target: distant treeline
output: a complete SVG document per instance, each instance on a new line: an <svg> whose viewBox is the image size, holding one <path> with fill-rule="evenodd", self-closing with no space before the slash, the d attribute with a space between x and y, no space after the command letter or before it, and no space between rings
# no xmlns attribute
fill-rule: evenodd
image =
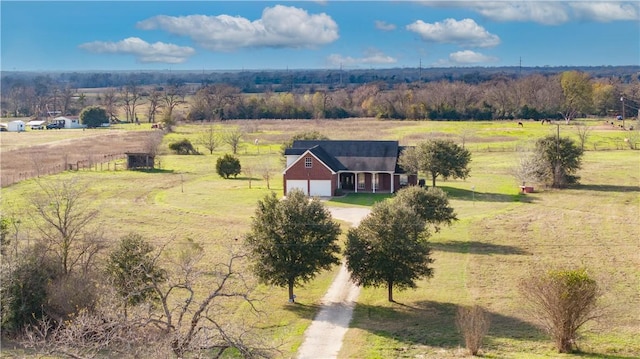
<svg viewBox="0 0 640 359"><path fill-rule="evenodd" d="M640 78L640 66L609 66L575 67L462 67L424 68L358 69L347 70L335 69L313 70L254 70L220 71L127 71L63 72L33 72L1 71L0 85L2 89L10 88L15 82L32 81L38 77L44 77L54 83L75 88L91 88L120 87L132 84L140 86L174 83L211 84L227 84L238 88L245 93L258 93L267 91L284 92L299 90L307 90L311 85L330 89L335 87L359 85L375 82L381 82L391 85L405 83L443 81L459 81L471 84L477 84L499 78L509 78L514 79L535 74L554 75L573 70L587 73L593 78L614 78L623 83L629 83Z"/></svg>
<svg viewBox="0 0 640 359"><path fill-rule="evenodd" d="M126 121L137 119L154 122L167 116L196 121L211 120L273 118L327 118L372 117L396 119L467 120L511 119L515 118L536 119L572 118L585 115L608 116L626 112L627 116L635 116L640 100L640 66L605 66L580 68L559 67L433 68L419 68L376 70L303 70L271 71L199 72L184 71L63 73L2 72L2 116L43 116L50 112L74 115L88 105L101 105L114 117L124 112ZM189 110L173 110L185 102ZM87 92L98 92L98 96L87 96Z"/></svg>

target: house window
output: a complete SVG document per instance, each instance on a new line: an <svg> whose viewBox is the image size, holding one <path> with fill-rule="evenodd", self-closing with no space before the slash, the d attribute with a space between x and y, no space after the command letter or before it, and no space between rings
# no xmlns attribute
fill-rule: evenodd
<svg viewBox="0 0 640 359"><path fill-rule="evenodd" d="M399 183L401 187L404 187L408 185L408 176L406 175L400 175L399 178Z"/></svg>
<svg viewBox="0 0 640 359"><path fill-rule="evenodd" d="M305 168L312 168L312 158L308 157L306 158L305 159Z"/></svg>
<svg viewBox="0 0 640 359"><path fill-rule="evenodd" d="M365 175L363 174L359 176L358 177L358 189L364 190L365 188Z"/></svg>

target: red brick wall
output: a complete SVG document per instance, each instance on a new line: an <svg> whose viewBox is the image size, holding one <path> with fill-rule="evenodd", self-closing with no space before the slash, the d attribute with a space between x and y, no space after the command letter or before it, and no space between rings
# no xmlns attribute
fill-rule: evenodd
<svg viewBox="0 0 640 359"><path fill-rule="evenodd" d="M311 155L309 154L301 157L285 172L283 180L284 188L284 194L286 195L287 191L286 184L286 180L332 180L332 194L335 193L337 180L337 175L332 174L331 170L328 168L321 162ZM305 158L311 158L312 164L312 168L305 168Z"/></svg>

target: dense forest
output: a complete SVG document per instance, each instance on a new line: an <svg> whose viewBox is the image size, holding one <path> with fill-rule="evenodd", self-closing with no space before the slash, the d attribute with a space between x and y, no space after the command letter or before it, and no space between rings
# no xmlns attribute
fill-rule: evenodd
<svg viewBox="0 0 640 359"><path fill-rule="evenodd" d="M570 119L581 116L636 116L640 102L640 66L604 66L600 67L532 67L458 68L421 68L354 70L332 70L214 71L96 72L48 73L26 72L2 72L1 82L2 117L45 117L52 114L77 115L85 106L98 105L106 109L114 120L129 121L139 120L151 122L166 119L201 121L234 119L287 118L319 118L377 117L382 119L479 120L502 119ZM179 105L188 103L188 111Z"/></svg>

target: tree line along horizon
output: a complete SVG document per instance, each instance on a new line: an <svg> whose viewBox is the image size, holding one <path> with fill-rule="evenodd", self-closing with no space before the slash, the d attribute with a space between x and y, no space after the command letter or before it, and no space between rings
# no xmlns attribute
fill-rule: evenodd
<svg viewBox="0 0 640 359"><path fill-rule="evenodd" d="M635 118L640 108L640 78L636 76L624 77L613 75L606 77L595 77L587 72L573 70L550 74L535 73L519 77L495 74L480 82L467 82L460 80L417 81L397 83L377 81L347 86L312 85L277 92L266 86L261 93L248 93L230 83L188 83L178 78L168 78L163 84L139 85L144 81L134 76L128 84L93 91L72 87L68 81L58 81L43 75L27 79L3 79L2 104L2 117L43 117L49 114L77 115L87 106L99 106L105 110L110 120L128 122L181 121L210 121L234 119L331 119L359 117L405 120L461 120L562 119L569 121L578 117L594 116Z"/></svg>

